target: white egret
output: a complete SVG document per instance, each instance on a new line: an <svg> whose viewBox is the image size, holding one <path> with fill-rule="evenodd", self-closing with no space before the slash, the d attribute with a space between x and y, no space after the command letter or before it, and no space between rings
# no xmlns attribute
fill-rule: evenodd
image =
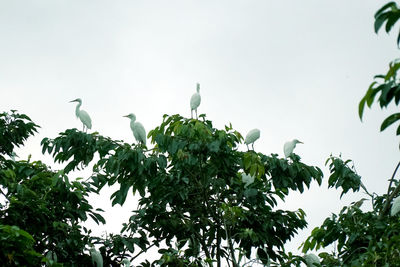
<svg viewBox="0 0 400 267"><path fill-rule="evenodd" d="M129 118L131 120L130 123L130 127L136 140L141 143L145 145L146 145L146 132L143 126L140 122L136 122L136 116L132 113L129 114L123 117L125 117Z"/></svg>
<svg viewBox="0 0 400 267"><path fill-rule="evenodd" d="M247 135L246 136L245 141L244 141L247 146L248 150L249 150L248 144L252 144L253 151L254 149L254 143L258 138L259 140L260 134L260 130L258 129L254 129L250 131L249 131Z"/></svg>
<svg viewBox="0 0 400 267"><path fill-rule="evenodd" d="M244 187L246 188L251 184L254 182L255 177L250 175L251 174L242 173L242 182L245 183Z"/></svg>
<svg viewBox="0 0 400 267"><path fill-rule="evenodd" d="M197 93L194 93L191 98L190 102L191 112L191 116L193 119L193 110L195 110L196 114L196 120L197 118L197 109L199 106L201 102L200 89L200 85L201 84L197 83Z"/></svg>
<svg viewBox="0 0 400 267"><path fill-rule="evenodd" d="M294 140L286 142L284 145L284 154L286 158L290 156L293 152L293 151L296 146L296 144L300 143L302 144L304 143L296 139L294 139Z"/></svg>
<svg viewBox="0 0 400 267"><path fill-rule="evenodd" d="M311 253L306 255L303 258L305 259L307 267L313 267L320 266L320 262L319 257L314 254Z"/></svg>
<svg viewBox="0 0 400 267"><path fill-rule="evenodd" d="M77 119L78 117L83 124L83 132L85 129L85 125L86 127L86 129L91 129L92 125L91 119L89 115L86 111L82 110L80 110L80 108L82 104L82 100L79 98L76 99L69 102L78 102L75 112Z"/></svg>
<svg viewBox="0 0 400 267"><path fill-rule="evenodd" d="M92 258L92 262L93 266L98 267L103 267L103 259L99 251L97 250L93 247L92 247L88 250L90 250L90 254Z"/></svg>
<svg viewBox="0 0 400 267"><path fill-rule="evenodd" d="M400 208L400 196L396 197L393 201L393 203L391 209L391 216L395 216L398 212L399 214Z"/></svg>

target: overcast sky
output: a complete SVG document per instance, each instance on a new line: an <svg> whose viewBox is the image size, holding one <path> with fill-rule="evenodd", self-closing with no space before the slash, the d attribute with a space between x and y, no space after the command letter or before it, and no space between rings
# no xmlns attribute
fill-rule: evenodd
<svg viewBox="0 0 400 267"><path fill-rule="evenodd" d="M399 156L398 143L394 127L379 134L380 123L394 108L381 112L376 104L373 110L366 110L364 122L360 122L357 112L358 104L375 75L386 72L389 61L398 55L394 37L382 32L377 36L373 31L373 14L385 2L369 0L340 0L330 1L312 0L294 1L247 0L115 1L77 1L65 0L17 1L0 1L0 112L15 109L27 114L42 127L36 137L29 139L26 149L17 153L23 158L29 154L50 164L50 159L40 154L40 140L44 137L53 137L68 128L81 128L81 124L74 116L75 105L67 102L80 96L83 101L82 107L92 116L93 130L103 135L131 143L133 139L128 120L122 116L133 112L148 131L161 123L163 113L190 116L189 100L195 89L196 81L201 84L202 103L199 108L218 128L230 123L244 135L252 128L261 129L261 137L255 144L255 149L265 154L276 153L283 155L282 148L285 141L296 138L304 142L295 149L306 164L322 166L327 180L328 175L323 164L331 153L353 159L357 170L369 190L379 193L384 192ZM305 194L291 194L284 208L292 209L303 208L306 212L310 227L287 247L292 250L298 247L313 227L320 225L325 217L364 195L350 193L339 202L340 191L326 190L326 181L320 188L315 182ZM108 232L118 231L120 217L106 215ZM120 212L116 207L107 214Z"/></svg>

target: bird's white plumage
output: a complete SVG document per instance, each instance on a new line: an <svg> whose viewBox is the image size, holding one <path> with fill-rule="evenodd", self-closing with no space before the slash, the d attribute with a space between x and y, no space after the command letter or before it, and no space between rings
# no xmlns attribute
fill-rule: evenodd
<svg viewBox="0 0 400 267"><path fill-rule="evenodd" d="M296 144L301 143L302 143L302 142L296 139L294 139L294 140L286 142L284 145L284 154L286 158L290 156L293 152L293 151L296 146Z"/></svg>
<svg viewBox="0 0 400 267"><path fill-rule="evenodd" d="M391 209L391 216L394 216L399 213L400 209L400 196L396 197L393 201L393 203Z"/></svg>
<svg viewBox="0 0 400 267"><path fill-rule="evenodd" d="M314 267L319 266L315 264L320 264L320 260L319 260L318 256L317 256L314 254L311 253L306 255L305 254L304 258L306 262L307 267Z"/></svg>
<svg viewBox="0 0 400 267"><path fill-rule="evenodd" d="M245 189L247 187L254 182L255 177L250 175L251 174L242 173L242 182L245 183L245 187L244 185Z"/></svg>
<svg viewBox="0 0 400 267"><path fill-rule="evenodd" d="M103 267L103 260L101 255L99 251L98 251L93 247L91 248L90 249L90 254L92 258L92 262L93 266L99 267Z"/></svg>
<svg viewBox="0 0 400 267"><path fill-rule="evenodd" d="M199 106L201 102L200 89L200 84L197 83L197 92L193 94L190 101L191 112L192 118L193 116L193 110L195 110L196 114L196 118L197 116L197 109Z"/></svg>
<svg viewBox="0 0 400 267"><path fill-rule="evenodd" d="M137 142L140 142L146 145L146 133L145 129L141 123L140 122L136 122L136 116L132 113L128 114L130 115L123 116L128 118L131 120L130 123L130 127Z"/></svg>
<svg viewBox="0 0 400 267"><path fill-rule="evenodd" d="M260 130L258 129L251 129L253 130L249 131L245 138L245 141L244 141L247 146L250 144L252 144L253 145L253 149L254 149L254 143L258 138L259 140L260 134Z"/></svg>
<svg viewBox="0 0 400 267"><path fill-rule="evenodd" d="M85 127L85 125L87 129L91 129L92 127L92 123L91 119L89 115L85 110L81 110L80 108L82 104L82 100L79 98L76 99L69 102L78 102L77 106L76 107L75 113L77 118L79 118L82 123L83 123L83 127Z"/></svg>

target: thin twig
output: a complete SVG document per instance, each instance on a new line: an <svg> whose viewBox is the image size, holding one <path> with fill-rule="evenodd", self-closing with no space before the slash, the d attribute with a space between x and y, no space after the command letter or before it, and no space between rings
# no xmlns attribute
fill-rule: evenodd
<svg viewBox="0 0 400 267"><path fill-rule="evenodd" d="M134 260L140 255L148 250L156 244L154 242L153 244L146 248L146 250L143 250L133 257L132 256L131 262L133 262L133 260Z"/></svg>
<svg viewBox="0 0 400 267"><path fill-rule="evenodd" d="M400 184L396 187L394 191L389 195L390 189L392 184L394 180L395 175L400 165L400 162L399 162L396 167L394 171L391 179L389 184L388 191L384 208L383 208L379 217L381 220L388 210L392 200L400 191Z"/></svg>
<svg viewBox="0 0 400 267"><path fill-rule="evenodd" d="M391 186L394 180L394 177L400 165L400 160L396 167L394 171L390 180L390 181L387 192L387 196L389 195Z"/></svg>
<svg viewBox="0 0 400 267"><path fill-rule="evenodd" d="M374 197L374 192L373 194L369 193L366 187L360 179L360 185L366 194L371 197L371 203L373 208L374 206L374 202L375 198ZM355 167L354 163L353 161L353 167L354 171L358 176L358 173Z"/></svg>
<svg viewBox="0 0 400 267"><path fill-rule="evenodd" d="M223 218L223 221L226 234L229 247L232 259L233 265L235 267L239 267L239 266L236 261L236 259L234 253L232 241L230 235L229 235L227 227L225 218Z"/></svg>

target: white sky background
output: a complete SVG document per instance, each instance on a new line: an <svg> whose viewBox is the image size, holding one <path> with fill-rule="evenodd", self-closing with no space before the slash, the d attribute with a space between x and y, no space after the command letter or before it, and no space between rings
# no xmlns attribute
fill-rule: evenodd
<svg viewBox="0 0 400 267"><path fill-rule="evenodd" d="M373 31L373 14L386 2L367 0L239 1L235 0L213 1L65 1L44 0L40 1L0 1L0 112L15 109L28 115L42 127L36 137L30 139L25 150L18 152L22 159L31 153L34 159L43 159L50 164L50 158L41 155L40 140L45 137L53 137L68 128L81 128L81 124L74 116L75 105L67 102L78 97L83 99L82 108L92 116L93 131L131 143L133 139L128 119L121 117L133 111L148 131L161 123L163 113L190 116L189 100L195 89L196 82L200 82L202 101L199 110L218 127L231 123L243 135L253 128L261 129L261 137L255 144L256 150L266 154L277 153L281 155L284 142L296 138L305 142L295 149L306 164L324 167L325 181L321 188L314 182L310 190L303 194L291 194L283 208L293 209L302 208L306 211L310 228L288 245L288 250L295 250L315 226L320 225L325 217L364 195L350 193L339 202L340 191L326 190L327 170L323 165L330 153L353 159L359 174L370 191L385 192L387 183L398 160L398 139L394 134L394 127L380 134L379 127L383 119L395 109L381 112L376 104L372 110L366 110L363 124L359 120L357 110L358 104L375 75L386 72L389 61L398 55L394 36L388 36L383 31L377 36ZM121 210L117 208L109 212L107 232L118 231L121 218L130 214L116 215ZM102 195L103 203L109 198Z"/></svg>

